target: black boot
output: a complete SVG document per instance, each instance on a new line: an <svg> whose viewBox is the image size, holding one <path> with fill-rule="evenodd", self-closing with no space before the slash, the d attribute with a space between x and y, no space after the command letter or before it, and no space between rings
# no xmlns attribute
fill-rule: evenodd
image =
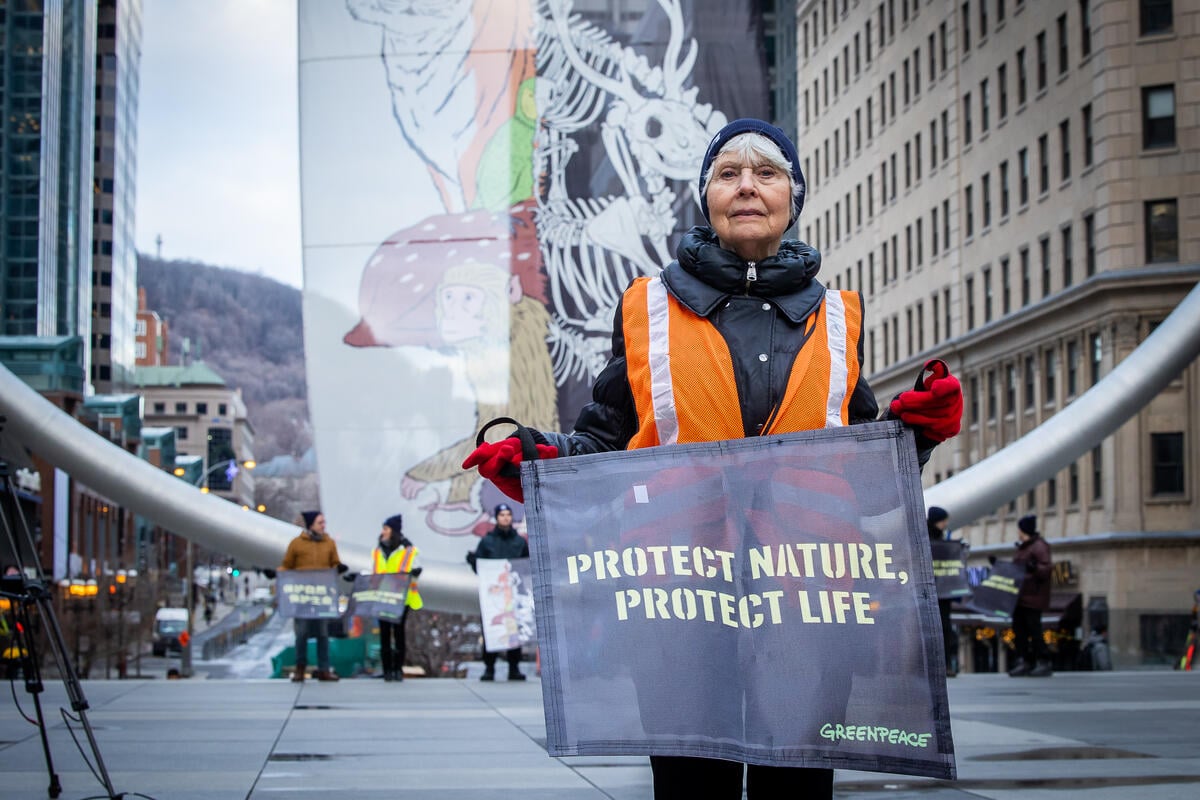
<svg viewBox="0 0 1200 800"><path fill-rule="evenodd" d="M1032 669L1029 663L1022 658L1018 660L1017 664L1007 672L1010 677L1019 677L1028 675Z"/></svg>
<svg viewBox="0 0 1200 800"><path fill-rule="evenodd" d="M1050 661L1046 659L1039 659L1035 667L1028 673L1029 677L1050 677L1053 673Z"/></svg>
<svg viewBox="0 0 1200 800"><path fill-rule="evenodd" d="M482 681L494 681L495 679L494 667L487 667L479 679Z"/></svg>
<svg viewBox="0 0 1200 800"><path fill-rule="evenodd" d="M508 675L508 681L524 681L528 678L517 668L510 668Z"/></svg>
<svg viewBox="0 0 1200 800"><path fill-rule="evenodd" d="M393 681L398 682L402 682L404 679L402 670L398 669L392 672L392 677Z"/></svg>

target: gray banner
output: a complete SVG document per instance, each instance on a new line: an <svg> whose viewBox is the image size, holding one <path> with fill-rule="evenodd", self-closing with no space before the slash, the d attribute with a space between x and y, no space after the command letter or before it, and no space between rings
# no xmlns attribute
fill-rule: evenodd
<svg viewBox="0 0 1200 800"><path fill-rule="evenodd" d="M550 755L651 754L713 757L777 766L832 767L953 778L955 772L935 590L914 446L899 423L876 423L832 430L539 461L522 465L530 527Z"/></svg>
<svg viewBox="0 0 1200 800"><path fill-rule="evenodd" d="M336 619L341 617L339 606L339 577L335 569L318 570L280 570L277 575L277 596L279 613L284 618L309 619Z"/></svg>
<svg viewBox="0 0 1200 800"><path fill-rule="evenodd" d="M378 573L380 574L357 575L347 615L377 618L389 621L398 621L403 614L411 577L410 573Z"/></svg>

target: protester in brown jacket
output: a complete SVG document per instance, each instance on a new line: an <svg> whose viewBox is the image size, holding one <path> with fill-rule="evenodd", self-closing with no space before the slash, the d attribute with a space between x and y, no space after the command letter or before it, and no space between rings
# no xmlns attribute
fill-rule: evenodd
<svg viewBox="0 0 1200 800"><path fill-rule="evenodd" d="M1041 617L1050 604L1052 556L1050 547L1041 536L1036 527L1036 515L1026 515L1018 521L1020 542L1013 563L1025 566L1026 575L1020 590L1013 618L1013 629L1019 662L1007 673L1011 676L1045 677L1052 674L1049 652L1044 640Z"/></svg>
<svg viewBox="0 0 1200 800"><path fill-rule="evenodd" d="M347 569L340 561L336 544L326 531L324 515L319 511L304 511L296 523L304 525L304 531L290 542L280 567L281 570L314 570L336 568L341 573ZM306 669L308 640L315 637L318 668L314 676L321 681L338 681L338 676L330 667L328 621L319 619L294 619L296 667L292 677L293 682L304 682Z"/></svg>

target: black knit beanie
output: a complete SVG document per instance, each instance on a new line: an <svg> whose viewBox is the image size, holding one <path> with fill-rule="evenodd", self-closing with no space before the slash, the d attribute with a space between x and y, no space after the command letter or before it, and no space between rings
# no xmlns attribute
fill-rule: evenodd
<svg viewBox="0 0 1200 800"><path fill-rule="evenodd" d="M322 512L318 510L302 511L301 515L304 521L305 528L311 530L313 524L318 516L320 516Z"/></svg>
<svg viewBox="0 0 1200 800"><path fill-rule="evenodd" d="M389 517L382 524L388 527L396 534L400 534L402 531L402 515L397 514Z"/></svg>
<svg viewBox="0 0 1200 800"><path fill-rule="evenodd" d="M1018 526L1019 530L1032 537L1038 536L1039 532L1037 531L1036 516L1031 514L1021 517L1018 521Z"/></svg>
<svg viewBox="0 0 1200 800"><path fill-rule="evenodd" d="M752 118L742 118L730 122L717 133L709 144L701 165L699 180L699 193L701 209L706 221L710 221L706 193L705 178L714 159L727 142L740 134L751 133L761 134L776 144L791 165L791 173L794 184L799 188L799 192L793 198L789 227L794 224L803 207L806 191L806 183L802 173L798 154L794 144L783 130L764 121Z"/></svg>
<svg viewBox="0 0 1200 800"><path fill-rule="evenodd" d="M936 506L931 506L928 510L927 519L929 523L937 523L949 518L948 512L943 508Z"/></svg>

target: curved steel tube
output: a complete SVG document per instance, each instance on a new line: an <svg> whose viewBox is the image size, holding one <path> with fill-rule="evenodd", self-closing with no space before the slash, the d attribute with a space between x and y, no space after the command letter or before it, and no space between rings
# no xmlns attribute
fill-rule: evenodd
<svg viewBox="0 0 1200 800"><path fill-rule="evenodd" d="M281 560L288 544L298 534L297 526L248 510L215 496L199 492L196 488L92 432L36 392L6 368L0 367L0 411L8 416L9 434L72 478L171 531L244 562L261 566L276 566ZM439 610L472 614L478 612L477 581L465 565L427 563L420 583L424 604ZM353 570L370 570L370 553L362 548L343 544L338 553Z"/></svg>
<svg viewBox="0 0 1200 800"><path fill-rule="evenodd" d="M0 410L8 415L11 433L21 442L77 480L172 531L245 562L266 566L279 563L296 527L206 494L89 431L7 370L0 367ZM1037 429L1006 448L925 492L926 503L950 508L957 526L968 524L1057 473L1118 428L1163 389L1200 351L1200 289L1197 285L1152 335L1099 383ZM425 605L436 610L472 614L478 611L476 580L463 564L427 563L420 584ZM340 555L354 570L369 570L369 552L348 546Z"/></svg>
<svg viewBox="0 0 1200 800"><path fill-rule="evenodd" d="M960 527L989 514L1002 505L1047 480L1116 431L1167 386L1200 352L1200 284L1196 285L1149 337L1097 384L1037 428L991 456L925 491L926 506L938 505L950 511L955 527Z"/></svg>

